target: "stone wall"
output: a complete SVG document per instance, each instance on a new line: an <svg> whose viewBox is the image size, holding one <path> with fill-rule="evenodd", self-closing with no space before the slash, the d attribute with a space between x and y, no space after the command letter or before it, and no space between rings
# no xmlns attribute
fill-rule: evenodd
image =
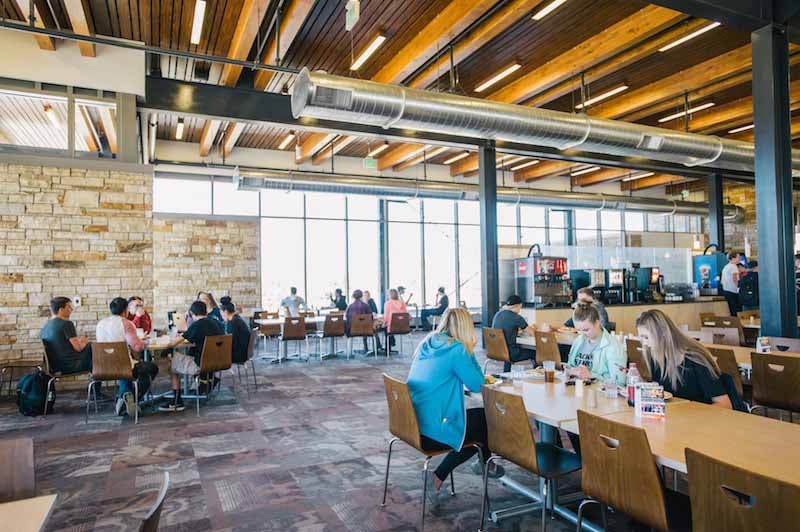
<svg viewBox="0 0 800 532"><path fill-rule="evenodd" d="M199 290L210 291L218 301L223 295L230 295L236 304L248 309L261 306L259 259L259 223L254 221L210 220L187 218L172 218L159 215L153 222L154 268L153 302L154 308L153 319L157 327L165 327L168 310L186 311Z"/></svg>
<svg viewBox="0 0 800 532"><path fill-rule="evenodd" d="M152 302L152 173L140 173L0 164L0 360L27 359L41 361L43 350L39 337L40 329L49 316L48 303L53 296L81 297L82 303L72 315L79 333L93 337L97 320L108 314L108 303L113 297L137 294Z"/></svg>

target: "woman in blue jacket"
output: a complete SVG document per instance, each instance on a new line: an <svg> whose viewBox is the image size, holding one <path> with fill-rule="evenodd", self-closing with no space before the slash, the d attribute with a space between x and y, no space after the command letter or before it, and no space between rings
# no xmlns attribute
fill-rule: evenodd
<svg viewBox="0 0 800 532"><path fill-rule="evenodd" d="M464 388L477 394L486 380L474 355L476 338L471 315L464 308L451 308L446 311L436 331L428 335L418 348L411 366L407 381L420 428L422 447L428 450L439 450L452 449L433 473L429 472L426 482L432 482L432 489L428 488L433 504L443 482L457 466L465 462L477 452L474 447L463 448L464 441L481 443L484 461L490 457L484 408L466 409L464 401Z"/></svg>

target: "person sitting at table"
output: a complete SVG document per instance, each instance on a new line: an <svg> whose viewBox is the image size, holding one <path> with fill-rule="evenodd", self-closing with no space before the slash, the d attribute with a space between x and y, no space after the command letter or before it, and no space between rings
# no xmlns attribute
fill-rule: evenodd
<svg viewBox="0 0 800 532"><path fill-rule="evenodd" d="M224 322L224 333L232 335L232 362L238 364L244 364L248 358L247 352L252 331L245 320L237 313L235 306L231 301L225 301L220 305L221 312Z"/></svg>
<svg viewBox="0 0 800 532"><path fill-rule="evenodd" d="M352 294L353 301L350 304L346 309L345 314L345 331L347 336L350 338L352 321L356 315L368 315L372 316L372 312L367 303L363 301L363 292L357 288ZM364 348L366 352L368 348L367 338L364 336ZM376 343L376 349L380 349L379 345L377 342L377 335L374 335Z"/></svg>
<svg viewBox="0 0 800 532"><path fill-rule="evenodd" d="M464 388L478 394L485 380L474 353L477 341L471 315L465 308L453 308L446 311L436 330L428 335L417 348L408 375L407 382L419 425L422 448L428 450L451 450L434 471L428 471L425 481L429 483L427 493L434 507L438 502L438 493L443 483L455 468L468 460L478 451L473 447L462 447L463 441L478 442L483 448L482 456L485 462L491 456L488 441L485 413L483 408L465 409ZM499 466L490 470L490 477L502 476L503 468ZM478 462L477 467L479 474L482 465Z"/></svg>
<svg viewBox="0 0 800 532"><path fill-rule="evenodd" d="M346 311L348 305L344 296L341 288L336 288L334 294L335 295L330 297L331 304L339 311Z"/></svg>
<svg viewBox="0 0 800 532"><path fill-rule="evenodd" d="M429 316L441 316L449 306L449 300L444 287L439 287L437 291L436 298L435 307L421 310L420 319L423 330L428 331L432 328L428 320Z"/></svg>
<svg viewBox="0 0 800 532"><path fill-rule="evenodd" d="M142 298L138 296L133 296L128 299L127 318L129 320L133 323L135 328L142 329L146 335L152 333L152 319L144 307L144 303Z"/></svg>
<svg viewBox="0 0 800 532"><path fill-rule="evenodd" d="M522 301L519 295L514 294L508 298L507 302L494 316L492 322L492 328L503 330L510 358L512 362L517 362L529 359L533 361L533 352L529 350L522 351L517 343L517 336L526 332L532 336L537 328L534 324L529 325L525 319L520 314L522 307ZM507 372L511 371L512 363L505 362L503 371Z"/></svg>
<svg viewBox="0 0 800 532"><path fill-rule="evenodd" d="M139 337L133 322L124 317L129 308L129 301L121 297L116 297L109 304L111 315L99 321L96 327L96 337L98 342L126 342L134 359L139 359L138 355L143 352L146 346L144 340ZM116 414L134 416L137 406L135 400L133 383L132 379L118 379ZM142 400L149 389L152 381L158 373L158 366L151 362L137 361L132 370L131 376L137 380L139 399Z"/></svg>
<svg viewBox="0 0 800 532"><path fill-rule="evenodd" d="M220 311L219 306L213 296L210 292L202 292L198 292L197 300L201 301L206 305L207 309L207 317L208 317L217 321L221 324L223 323L223 319Z"/></svg>
<svg viewBox="0 0 800 532"><path fill-rule="evenodd" d="M290 295L282 299L279 306L284 309L285 315L288 317L299 317L300 308L307 309L306 304L303 298L297 295L297 288L293 286L290 289Z"/></svg>
<svg viewBox="0 0 800 532"><path fill-rule="evenodd" d="M365 290L363 293L363 297L373 314L378 314L378 310L377 305L373 298L371 298L371 294L369 291Z"/></svg>
<svg viewBox="0 0 800 532"><path fill-rule="evenodd" d="M620 384L624 384L624 376L622 371L626 366L627 359L622 346L615 337L601 326L601 320L596 306L589 304L581 304L575 308L572 319L576 330L579 334L570 348L568 360L570 375L583 379L595 378L601 380L613 378Z"/></svg>
<svg viewBox="0 0 800 532"><path fill-rule="evenodd" d="M574 308L580 305L591 305L595 307L598 313L600 320L600 326L607 331L608 327L608 315L607 311L602 303L594 299L594 294L591 288L583 287L577 291L577 297L573 307ZM563 323L565 327L574 328L574 322L572 317L571 317Z"/></svg>
<svg viewBox="0 0 800 532"><path fill-rule="evenodd" d="M408 297L406 299L405 294L406 290L404 286L398 286L397 289L398 294L400 298L407 307L410 303L410 302L413 297L413 293L409 293ZM413 305L416 306L416 304Z"/></svg>
<svg viewBox="0 0 800 532"><path fill-rule="evenodd" d="M172 356L171 369L171 381L174 398L169 404L160 406L158 410L168 412L183 411L185 407L181 396L180 375L195 375L199 372L201 356L204 342L207 336L225 335L221 322L208 317L207 304L199 299L190 305L189 313L192 317L192 323L186 331L168 344L168 348L173 348L183 343L188 343L192 344L187 354L175 352ZM207 374L200 374L201 381L198 393L207 393L210 388Z"/></svg>
<svg viewBox="0 0 800 532"><path fill-rule="evenodd" d="M685 335L666 314L658 309L644 311L636 320L637 333L643 347L653 381L662 384L664 389L677 397L731 409L732 402L721 379L721 371L708 350L699 342Z"/></svg>
<svg viewBox="0 0 800 532"><path fill-rule="evenodd" d="M408 313L406 303L402 300L398 289L390 289L388 293L388 298L384 304L383 317L387 333L389 336L389 348L394 347L395 343L394 335L391 334L391 324L393 314Z"/></svg>
<svg viewBox="0 0 800 532"><path fill-rule="evenodd" d="M88 337L84 336L78 337L74 323L69 319L73 310L72 299L65 297L54 297L50 302L51 319L47 321L41 330L40 335L51 371L65 375L90 371L92 367L92 355Z"/></svg>

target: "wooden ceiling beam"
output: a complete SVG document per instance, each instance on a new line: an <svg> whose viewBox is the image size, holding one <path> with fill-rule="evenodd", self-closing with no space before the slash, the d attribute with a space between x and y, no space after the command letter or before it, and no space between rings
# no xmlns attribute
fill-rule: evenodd
<svg viewBox="0 0 800 532"><path fill-rule="evenodd" d="M411 143L409 144L403 144L386 150L382 156L378 158L378 170L381 171L391 168L408 159L416 155L426 148L426 144Z"/></svg>
<svg viewBox="0 0 800 532"><path fill-rule="evenodd" d="M311 132L303 135L299 141L300 150L296 157L296 163L301 164L309 160L320 150L326 147L336 135L332 134L317 132Z"/></svg>
<svg viewBox="0 0 800 532"><path fill-rule="evenodd" d="M312 157L312 165L319 165L346 147L358 138L357 137L347 136L340 136L331 143L326 144L325 147Z"/></svg>
<svg viewBox="0 0 800 532"><path fill-rule="evenodd" d="M593 172L589 174L571 177L572 186L585 187L602 183L620 180L629 176L632 172L632 170L616 168L606 168Z"/></svg>
<svg viewBox="0 0 800 532"><path fill-rule="evenodd" d="M55 40L49 36L36 34L34 37L40 49L50 51L55 51L56 49ZM23 19L26 23L29 23L30 17L30 4L29 0L13 0L22 15ZM35 19L34 24L36 28L45 28L45 26L39 11L34 2L34 11L33 15Z"/></svg>
<svg viewBox="0 0 800 532"><path fill-rule="evenodd" d="M289 0L282 10L279 32L280 38L280 51L285 55L299 32L304 22L314 6L316 0ZM278 41L273 37L269 41L260 59L263 64L276 64L276 53L278 49ZM265 91L275 72L264 70L257 70L254 79L254 89Z"/></svg>
<svg viewBox="0 0 800 532"><path fill-rule="evenodd" d="M620 187L621 191L633 191L642 190L659 186L677 183L682 183L693 179L680 176L661 174L657 174L655 175L630 181L624 181L620 183Z"/></svg>
<svg viewBox="0 0 800 532"><path fill-rule="evenodd" d="M469 156L453 163L450 166L450 176L462 175L469 172L476 171L479 169L479 159L477 154L470 154Z"/></svg>
<svg viewBox="0 0 800 532"><path fill-rule="evenodd" d="M244 129L246 123L238 122L229 122L222 140L222 149L224 157L228 157L231 153Z"/></svg>
<svg viewBox="0 0 800 532"><path fill-rule="evenodd" d="M204 157L208 156L212 149L222 121L214 119L206 119L201 135L199 151L201 156Z"/></svg>
<svg viewBox="0 0 800 532"><path fill-rule="evenodd" d="M542 163L514 172L514 181L532 181L555 175L565 175L573 164L560 161L543 161Z"/></svg>
<svg viewBox="0 0 800 532"><path fill-rule="evenodd" d="M91 35L91 13L82 0L62 0L73 30L76 34L88 36ZM78 45L82 56L87 57L96 57L96 49L94 43L82 41L78 41Z"/></svg>
<svg viewBox="0 0 800 532"><path fill-rule="evenodd" d="M754 142L754 130L750 129L736 134L727 135L727 138L749 142ZM800 139L800 116L796 116L791 118L790 128L790 132L792 140Z"/></svg>
<svg viewBox="0 0 800 532"><path fill-rule="evenodd" d="M578 75L586 69L605 61L642 41L687 18L685 14L658 6L648 5L639 11L582 42L570 50L497 90L486 97L490 100L507 103L519 103L555 85Z"/></svg>
<svg viewBox="0 0 800 532"><path fill-rule="evenodd" d="M97 107L101 119L101 123L107 139L111 152L116 154L118 149L116 127L114 116L112 116L112 109L105 106Z"/></svg>

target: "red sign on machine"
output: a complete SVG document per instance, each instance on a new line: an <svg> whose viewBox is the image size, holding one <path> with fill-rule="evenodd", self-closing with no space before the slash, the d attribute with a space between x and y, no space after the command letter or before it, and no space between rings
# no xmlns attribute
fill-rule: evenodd
<svg viewBox="0 0 800 532"><path fill-rule="evenodd" d="M527 263L526 261L519 261L518 264L518 275L522 276L527 275L528 272Z"/></svg>

